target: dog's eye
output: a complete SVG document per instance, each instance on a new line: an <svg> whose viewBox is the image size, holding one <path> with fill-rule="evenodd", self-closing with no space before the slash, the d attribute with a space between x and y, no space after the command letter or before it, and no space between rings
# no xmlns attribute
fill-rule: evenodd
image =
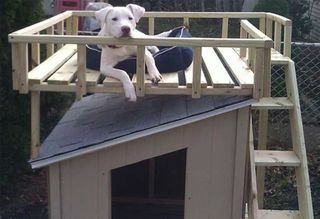
<svg viewBox="0 0 320 219"><path fill-rule="evenodd" d="M129 20L133 20L133 17L128 17Z"/></svg>
<svg viewBox="0 0 320 219"><path fill-rule="evenodd" d="M118 19L119 18L115 17L111 19L114 21L117 21Z"/></svg>

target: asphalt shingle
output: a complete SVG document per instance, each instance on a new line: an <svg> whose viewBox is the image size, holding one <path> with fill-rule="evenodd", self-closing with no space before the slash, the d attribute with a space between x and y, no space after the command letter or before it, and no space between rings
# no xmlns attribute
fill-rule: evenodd
<svg viewBox="0 0 320 219"><path fill-rule="evenodd" d="M34 160L44 159L52 157L111 140L130 134L145 130L204 113L223 107L251 99L253 97L233 96L204 96L199 99L193 99L188 96L166 96L152 95L139 98L136 103L128 102L122 95L108 94L94 94L84 98L80 101L74 103L58 124L42 144L39 151L39 156Z"/></svg>

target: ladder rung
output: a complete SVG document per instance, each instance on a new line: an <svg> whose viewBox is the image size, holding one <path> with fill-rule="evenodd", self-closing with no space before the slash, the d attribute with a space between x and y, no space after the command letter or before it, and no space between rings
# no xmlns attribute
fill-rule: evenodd
<svg viewBox="0 0 320 219"><path fill-rule="evenodd" d="M259 102L252 104L252 108L255 109L270 109L268 110L277 109L292 109L294 105L293 104L287 97L264 97L259 100Z"/></svg>
<svg viewBox="0 0 320 219"><path fill-rule="evenodd" d="M291 151L281 151L263 150L255 150L254 153L255 162L256 166L291 166L295 167L296 166L300 166L300 161L295 152Z"/></svg>
<svg viewBox="0 0 320 219"><path fill-rule="evenodd" d="M301 218L300 215L299 211L295 210L258 210L258 219L299 219Z"/></svg>

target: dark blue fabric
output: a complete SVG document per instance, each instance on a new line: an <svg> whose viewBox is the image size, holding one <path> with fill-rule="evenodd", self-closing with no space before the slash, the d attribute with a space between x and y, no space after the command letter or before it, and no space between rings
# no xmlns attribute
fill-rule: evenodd
<svg viewBox="0 0 320 219"><path fill-rule="evenodd" d="M160 73L165 73L176 72L182 70L184 70L189 67L193 59L193 52L192 48L188 47L159 47L159 52L153 54L155 61L157 67ZM100 70L100 63L101 49L96 45L87 45L86 53L87 57L87 68L95 70ZM124 70L128 73L130 77L135 73L136 69L136 57L132 57L130 58L118 63L115 68ZM173 29L169 36L170 37L192 37L185 27L178 27Z"/></svg>

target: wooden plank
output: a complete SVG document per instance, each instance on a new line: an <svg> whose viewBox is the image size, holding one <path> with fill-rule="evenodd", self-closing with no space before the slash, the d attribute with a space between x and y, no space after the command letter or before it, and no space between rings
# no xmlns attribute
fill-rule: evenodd
<svg viewBox="0 0 320 219"><path fill-rule="evenodd" d="M47 79L48 84L61 84L68 85L72 80L75 76L75 72L76 73L78 69L77 60L77 54L75 54L64 64L51 76Z"/></svg>
<svg viewBox="0 0 320 219"><path fill-rule="evenodd" d="M100 71L90 70L92 69L87 69L86 72L86 78L87 86L96 86L98 83L101 76L101 72Z"/></svg>
<svg viewBox="0 0 320 219"><path fill-rule="evenodd" d="M162 79L158 84L159 87L178 87L179 85L179 83L178 72L175 72L171 73L166 73L162 74Z"/></svg>
<svg viewBox="0 0 320 219"><path fill-rule="evenodd" d="M252 104L252 109L266 109L270 110L281 109L292 109L293 107L293 103L286 97L265 97L259 99L259 102Z"/></svg>
<svg viewBox="0 0 320 219"><path fill-rule="evenodd" d="M189 88L193 87L192 86L193 68L193 63L185 70L184 74L185 72L186 86ZM201 71L201 79L200 77L201 88L206 88L208 84L207 83L203 70L202 68Z"/></svg>
<svg viewBox="0 0 320 219"><path fill-rule="evenodd" d="M143 37L138 38L132 38L124 42L122 39L112 38L114 37L97 36L63 35L65 36L57 35L14 35L10 34L9 37L9 41L13 43L15 42L42 43L48 43L81 44L98 44L105 45L103 44L128 45L139 45L146 46L150 45L159 46L184 46L199 47L197 46L206 47L242 47L269 48L273 47L273 41L266 39L254 39L226 38L203 38L199 37L189 38L177 38L167 37L151 36L147 38Z"/></svg>
<svg viewBox="0 0 320 219"><path fill-rule="evenodd" d="M249 107L245 107L237 110L236 131L236 144L234 148L235 152L234 159L235 159L234 166L233 191L232 218L239 218L241 214L243 219L243 210L245 206L244 198L245 178L245 171L248 141L249 125L249 113L250 115Z"/></svg>
<svg viewBox="0 0 320 219"><path fill-rule="evenodd" d="M258 217L256 218L263 219L301 219L301 215L300 215L299 211L289 210L258 210Z"/></svg>
<svg viewBox="0 0 320 219"><path fill-rule="evenodd" d="M40 145L40 92L38 91L32 91L31 94L31 159L33 159L37 157L38 155L38 148Z"/></svg>
<svg viewBox="0 0 320 219"><path fill-rule="evenodd" d="M49 210L50 218L54 218L61 219L62 217L62 212L61 205L62 199L61 194L61 188L60 184L61 184L60 164L61 163L56 163L54 164L53 164L48 167L49 175Z"/></svg>
<svg viewBox="0 0 320 219"><path fill-rule="evenodd" d="M217 50L220 54L222 58L222 59L229 68L230 72L232 73L234 77L237 81L240 87L247 88L251 88L253 87L254 79L254 75L247 65L239 56L234 49L230 48L218 48Z"/></svg>
<svg viewBox="0 0 320 219"><path fill-rule="evenodd" d="M250 175L249 173L250 178L249 182L250 182L249 194L248 207L248 218L251 219L257 219L258 209L258 202L257 197L258 197L256 173L256 169L254 159L255 161L254 154L254 140L252 122L252 115L250 115L250 121L249 140L249 169Z"/></svg>
<svg viewBox="0 0 320 219"><path fill-rule="evenodd" d="M294 166L296 167L300 166L300 161L295 152L291 151L283 151L263 150L255 150L254 154L256 167L257 166Z"/></svg>
<svg viewBox="0 0 320 219"><path fill-rule="evenodd" d="M54 54L39 65L29 72L28 76L30 84L39 84L42 82L64 64L71 56L75 54L76 50L76 45L72 45L68 44L70 45L66 45L55 53Z"/></svg>
<svg viewBox="0 0 320 219"><path fill-rule="evenodd" d="M297 155L300 158L301 164L299 168L296 168L297 190L298 195L299 209L301 214L301 218L313 218L313 209L311 195L310 181L309 177L306 151L302 120L300 108L299 97L297 82L295 67L294 61L290 61L288 65L285 69L287 93L289 98L293 103L295 107L289 111L290 124L292 140L293 150Z"/></svg>
<svg viewBox="0 0 320 219"><path fill-rule="evenodd" d="M203 47L202 54L203 61L209 76L210 76L211 81L209 82L213 87L220 88L234 87L234 83L217 54L215 52L212 47Z"/></svg>

